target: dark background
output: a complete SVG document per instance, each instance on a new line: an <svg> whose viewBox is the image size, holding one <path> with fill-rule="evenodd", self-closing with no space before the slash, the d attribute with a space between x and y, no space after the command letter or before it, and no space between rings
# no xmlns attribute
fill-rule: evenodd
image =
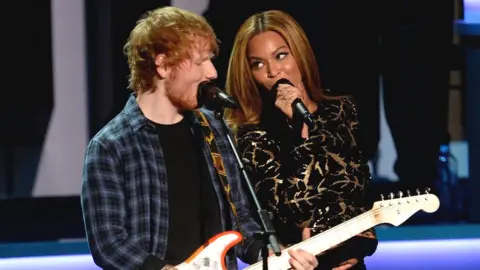
<svg viewBox="0 0 480 270"><path fill-rule="evenodd" d="M353 94L359 103L360 122L364 131L361 139L363 150L369 158L375 159L379 139L378 122L378 76L380 72L390 71L400 78L409 77L397 87L392 87L390 99L402 101L395 110L404 121L412 121L419 124L412 134L401 136L411 139L419 155L411 155L412 173L422 174L423 160L427 141L447 141L447 106L450 70L463 70L463 52L452 42L453 0L431 1L402 0L382 1L327 0L311 1L235 1L211 0L205 15L215 30L221 43L220 55L213 61L219 73L218 85L223 86L232 42L241 23L251 14L268 9L281 9L291 14L303 27L312 45L320 68L322 84L332 94ZM0 111L1 128L0 139L0 189L9 199L0 200L0 242L50 241L65 238L83 238L84 234L79 197L29 198L44 138L53 107L52 84L50 0L25 0L10 3L12 10L21 10L21 18L3 35L9 38L5 55L11 71ZM141 14L162 5L169 5L170 1L146 0L136 1L86 0L87 46L90 136L94 135L100 128L122 109L129 94L127 87L128 66L122 50L130 31ZM371 186L371 200L377 199L380 192L397 190L391 183L383 182ZM21 164L14 158L17 147L28 148L28 159ZM33 51L36 70L28 67L32 62ZM35 82L35 87L29 87L26 79Z"/></svg>

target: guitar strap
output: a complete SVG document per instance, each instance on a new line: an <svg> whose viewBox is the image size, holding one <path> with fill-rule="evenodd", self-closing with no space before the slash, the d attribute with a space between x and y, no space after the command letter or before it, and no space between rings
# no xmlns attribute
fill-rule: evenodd
<svg viewBox="0 0 480 270"><path fill-rule="evenodd" d="M238 227L240 231L243 235L238 218L236 208L231 198L231 188L227 180L227 176L222 157L218 149L216 141L208 121L204 115L200 110L194 110L195 115L196 115L200 122L202 133L209 149L212 159L215 168L219 179L222 185L227 199L236 221Z"/></svg>

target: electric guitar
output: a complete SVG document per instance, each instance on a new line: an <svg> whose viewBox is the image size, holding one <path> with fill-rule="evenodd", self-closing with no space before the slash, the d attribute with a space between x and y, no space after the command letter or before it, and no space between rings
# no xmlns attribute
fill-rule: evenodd
<svg viewBox="0 0 480 270"><path fill-rule="evenodd" d="M317 255L339 244L364 231L380 224L390 224L396 226L400 225L418 211L421 210L428 213L433 213L439 208L440 204L438 197L427 192L421 195L417 189L417 196L412 196L402 197L402 192L397 199L390 192L390 199L385 200L382 195L382 200L374 203L372 209L360 215L290 247L283 250L280 256L270 256L268 259L268 265L269 269L291 269L290 265L288 261L290 257L287 251L290 249L302 249L312 254ZM242 240L242 236L239 232L233 231L226 231L215 236L210 239L193 253L189 258L179 265L175 266L177 270L198 269L221 269L226 270L225 262L225 258L227 251ZM245 270L263 269L262 260L245 268Z"/></svg>

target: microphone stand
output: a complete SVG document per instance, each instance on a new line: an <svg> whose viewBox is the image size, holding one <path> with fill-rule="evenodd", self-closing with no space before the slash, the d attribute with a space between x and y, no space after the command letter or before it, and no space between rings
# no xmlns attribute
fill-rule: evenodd
<svg viewBox="0 0 480 270"><path fill-rule="evenodd" d="M263 242L261 251L263 264L263 269L266 270L268 269L268 244L270 244L276 256L281 256L281 251L276 237L276 233L270 219L269 214L265 209L262 209L250 180L243 164L239 156L232 138L229 131L228 126L223 118L223 114L224 108L218 106L213 109L216 118L222 122L222 125L226 135L229 143L234 153L240 170L242 174L250 192L257 209L258 214L261 221L262 230L255 233L255 238L259 239Z"/></svg>

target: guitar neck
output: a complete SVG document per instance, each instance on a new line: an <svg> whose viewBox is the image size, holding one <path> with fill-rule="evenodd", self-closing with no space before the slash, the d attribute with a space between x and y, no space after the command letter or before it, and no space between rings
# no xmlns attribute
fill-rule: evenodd
<svg viewBox="0 0 480 270"><path fill-rule="evenodd" d="M271 256L268 260L270 269L289 269L290 265L288 261L289 256L287 251L291 249L302 249L312 254L317 255L337 245L366 230L378 225L377 221L372 210L370 210L358 216L317 235L292 246L282 251L282 256ZM250 270L257 269L262 269L262 262L260 261L246 268Z"/></svg>
<svg viewBox="0 0 480 270"><path fill-rule="evenodd" d="M287 249L301 249L306 251L312 254L317 255L327 250L328 250L360 233L361 233L377 225L377 221L373 214L371 210L350 220L334 227L324 232L314 236L295 245L291 246Z"/></svg>

